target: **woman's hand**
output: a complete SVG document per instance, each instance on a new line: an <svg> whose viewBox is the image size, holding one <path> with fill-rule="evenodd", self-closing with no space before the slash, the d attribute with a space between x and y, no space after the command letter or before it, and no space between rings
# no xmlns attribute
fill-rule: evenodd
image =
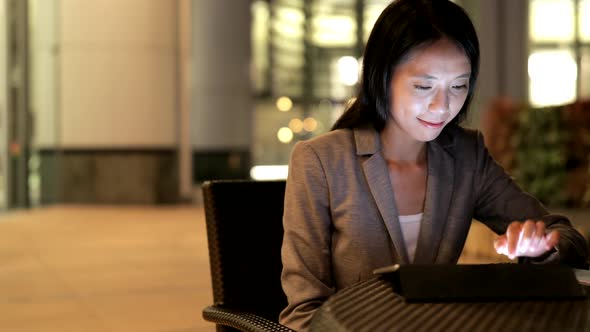
<svg viewBox="0 0 590 332"><path fill-rule="evenodd" d="M505 255L512 259L519 256L532 257L537 257L542 255L556 246L559 241L559 232L555 230L545 235L545 224L541 221L526 220L524 223L515 221L510 224L507 229L506 234L499 236L494 242L494 247L497 253Z"/></svg>

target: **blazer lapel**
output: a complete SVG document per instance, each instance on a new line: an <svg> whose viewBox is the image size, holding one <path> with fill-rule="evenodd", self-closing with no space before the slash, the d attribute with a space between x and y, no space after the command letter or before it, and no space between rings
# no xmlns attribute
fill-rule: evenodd
<svg viewBox="0 0 590 332"><path fill-rule="evenodd" d="M441 137L433 142L428 143L428 173L424 212L419 234L414 263L421 264L430 264L435 263L447 221L448 211L453 193L454 181L454 157L445 148L448 141L442 132Z"/></svg>
<svg viewBox="0 0 590 332"><path fill-rule="evenodd" d="M380 151L378 134L372 129L355 129L355 138L357 146L357 154L362 155L370 155L370 157L362 163L363 170L365 175L372 195L385 224L386 228L401 262L405 264L410 263L398 218L398 214L394 198L393 190L387 169L386 163Z"/></svg>

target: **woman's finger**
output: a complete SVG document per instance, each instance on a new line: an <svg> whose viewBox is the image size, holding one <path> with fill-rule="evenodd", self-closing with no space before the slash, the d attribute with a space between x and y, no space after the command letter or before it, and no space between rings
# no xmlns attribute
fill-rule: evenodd
<svg viewBox="0 0 590 332"><path fill-rule="evenodd" d="M512 258L516 255L516 251L518 242L521 235L522 224L519 222L512 222L508 227L506 232L508 251L508 255L511 259Z"/></svg>
<svg viewBox="0 0 590 332"><path fill-rule="evenodd" d="M548 234L545 237L546 251L550 250L558 244L560 238L560 234L557 230L553 230L555 231L552 231Z"/></svg>
<svg viewBox="0 0 590 332"><path fill-rule="evenodd" d="M495 239L493 243L494 247L494 248L498 254L508 255L507 248L507 240L506 235L501 235Z"/></svg>
<svg viewBox="0 0 590 332"><path fill-rule="evenodd" d="M539 252L539 248L544 248L541 250L544 250L545 246L544 240L545 234L544 235L545 229L545 227L543 222L536 222L535 225L535 233L531 240L531 242L529 246L527 254L532 255L534 255L538 250Z"/></svg>
<svg viewBox="0 0 590 332"><path fill-rule="evenodd" d="M529 247L530 247L536 233L536 223L531 220L526 220L522 227L521 234L519 238L518 248L517 253L520 254L525 254L529 251Z"/></svg>

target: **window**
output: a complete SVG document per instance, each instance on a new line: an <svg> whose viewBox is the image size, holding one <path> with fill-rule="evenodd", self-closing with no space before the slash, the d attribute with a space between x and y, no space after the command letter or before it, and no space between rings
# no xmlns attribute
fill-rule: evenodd
<svg viewBox="0 0 590 332"><path fill-rule="evenodd" d="M530 52L528 62L529 86L529 102L534 106L546 106L570 103L578 99L590 97L590 0L529 0L529 22Z"/></svg>
<svg viewBox="0 0 590 332"><path fill-rule="evenodd" d="M295 143L326 132L345 108L345 104L354 96L360 68L359 64L363 46L378 15L392 0L254 0L252 4L252 75L255 98L253 125L252 161L255 166L251 175L256 178L272 178L275 171L278 177L284 176L284 165L288 163L291 149ZM272 165L276 167L256 167Z"/></svg>

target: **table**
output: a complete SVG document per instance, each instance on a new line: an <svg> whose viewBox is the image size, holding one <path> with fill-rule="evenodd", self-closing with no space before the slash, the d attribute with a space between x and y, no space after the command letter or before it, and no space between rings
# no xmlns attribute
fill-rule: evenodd
<svg viewBox="0 0 590 332"><path fill-rule="evenodd" d="M343 331L413 331L499 331L503 332L514 331L520 332L529 331L590 331L590 297L580 300L495 302L455 303L406 303L402 297L394 292L393 285L382 277L375 277L339 292L329 298L315 314L311 324L311 331L328 331L332 332Z"/></svg>

